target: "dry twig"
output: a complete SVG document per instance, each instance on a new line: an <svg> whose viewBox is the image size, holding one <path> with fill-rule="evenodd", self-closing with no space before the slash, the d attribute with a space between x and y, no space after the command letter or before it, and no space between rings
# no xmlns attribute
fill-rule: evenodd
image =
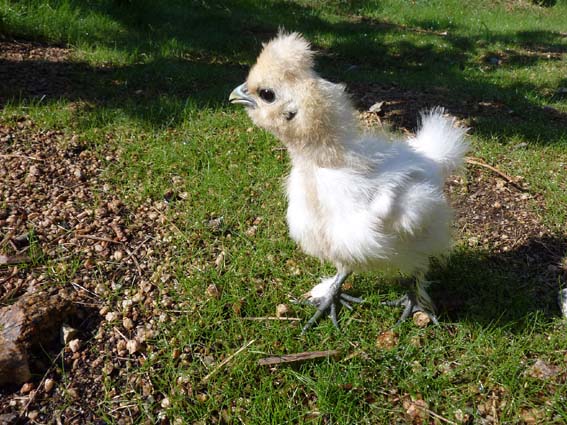
<svg viewBox="0 0 567 425"><path fill-rule="evenodd" d="M205 383L215 374L235 357L247 348L253 343L256 341L253 339L244 345L234 353L225 359L212 371L204 377L201 381L201 383Z"/></svg>
<svg viewBox="0 0 567 425"><path fill-rule="evenodd" d="M29 256L25 255L21 255L9 256L0 254L0 266L27 263L31 262L32 260Z"/></svg>
<svg viewBox="0 0 567 425"><path fill-rule="evenodd" d="M95 236L93 235L88 235L76 234L75 237L83 239L86 239L98 241L111 243L115 244L119 244L122 242L108 238Z"/></svg>
<svg viewBox="0 0 567 425"><path fill-rule="evenodd" d="M36 158L36 157L18 154L0 154L0 158L19 158L30 159L36 161L43 162L44 160L40 158Z"/></svg>
<svg viewBox="0 0 567 425"><path fill-rule="evenodd" d="M261 321L269 320L284 321L299 321L303 320L301 318L293 317L283 317L271 316L267 316L265 317L242 317L240 318L244 320Z"/></svg>
<svg viewBox="0 0 567 425"><path fill-rule="evenodd" d="M529 191L520 184L512 177L506 174L497 168L488 164L483 161L479 159L470 157L466 157L466 163L483 167L488 169L499 175L502 178L508 183L513 186L519 190L523 192Z"/></svg>
<svg viewBox="0 0 567 425"><path fill-rule="evenodd" d="M279 364L299 362L310 360L333 357L336 357L341 353L337 350L327 350L323 351L317 351L297 353L287 355L277 356L260 359L257 363L261 366L270 366Z"/></svg>

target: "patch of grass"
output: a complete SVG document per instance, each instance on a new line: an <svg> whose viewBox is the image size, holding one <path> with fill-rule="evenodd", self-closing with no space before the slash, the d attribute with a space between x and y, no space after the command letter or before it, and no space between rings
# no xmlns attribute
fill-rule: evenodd
<svg viewBox="0 0 567 425"><path fill-rule="evenodd" d="M528 373L537 359L563 366L567 344L553 299L534 300L526 287L551 284L506 266L506 256L494 262L490 252L479 251L461 242L453 258L433 271L434 291L442 300L444 292L463 299L458 315L445 314L439 327L420 329L409 323L398 326L399 343L390 349L376 347L376 337L393 326L400 312L378 305L402 294L396 281L384 276L362 275L354 277L353 290L367 301L353 313L342 313L340 333L327 320L301 338L297 322L251 321L249 317L274 316L276 305L305 292L331 268L301 254L286 235L281 179L289 169L286 155L272 137L253 127L242 110L227 105L228 92L243 80L261 45L282 27L303 32L321 52L318 68L325 77L367 90L374 85L420 94L420 106L439 101L472 126L475 155L511 174L522 176L542 201L532 203L543 221L564 244L567 197L567 101L559 89L565 88L567 3L560 1L548 9L526 1L415 1L411 6L401 1L185 1L155 2L52 0L0 1L1 32L7 37L70 45L75 72L64 92L54 85L45 99L18 86L0 116L5 121L25 113L42 126L75 133L96 146L103 157L109 142L120 150L120 162L106 172L128 205L135 206L147 198L162 199L170 191L185 195L170 203L167 219L180 230L171 234L171 243L179 248L170 271L179 285L160 289L187 312L170 313L148 350L146 363L130 371L132 377L149 377L153 386L153 400L137 388L126 396L141 409L140 422L166 417L173 421L204 423L390 423L408 420L408 406L422 399L430 410L456 423L464 415L517 423L526 410L535 409L545 421L566 421L564 374L543 381ZM257 366L258 358L274 354L339 348L342 358L272 369ZM114 422L111 388L120 384L107 377L108 397L102 401L100 415ZM230 355L252 339L256 341L204 383L200 381ZM313 312L307 307L293 306L293 314L304 319ZM210 283L220 288L219 299L206 297ZM220 229L212 231L207 222L222 217ZM62 281L78 264L72 264L60 271ZM21 61L22 74L36 65ZM221 251L226 257L221 266L214 265ZM160 407L161 398L168 397L170 404ZM258 222L254 236L247 231ZM184 356L172 355L180 347Z"/></svg>

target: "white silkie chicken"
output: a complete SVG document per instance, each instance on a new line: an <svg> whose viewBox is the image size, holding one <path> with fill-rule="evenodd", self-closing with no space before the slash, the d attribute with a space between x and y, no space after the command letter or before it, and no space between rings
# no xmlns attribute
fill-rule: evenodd
<svg viewBox="0 0 567 425"><path fill-rule="evenodd" d="M246 81L230 94L230 102L244 105L249 116L256 125L272 133L284 143L290 155L292 167L287 183L288 210L287 219L291 236L306 253L333 263L338 271L334 277L324 279L309 291L309 301L319 309L302 329L307 330L324 314L329 313L334 324L338 327L337 316L338 302L350 309L350 303L363 301L341 292L341 285L352 272L375 270L394 271L413 278L407 295L392 304L405 306L400 321L417 311L423 311L437 324L433 304L426 291L425 275L431 258L447 253L451 243L450 226L452 213L443 192L443 184L446 176L461 165L468 146L465 140L466 129L455 126L454 119L445 117L440 107L423 114L420 128L415 138L392 143L384 137L360 132L355 112L344 86L324 80L314 70L314 54L309 44L299 33L281 34L265 45Z"/></svg>

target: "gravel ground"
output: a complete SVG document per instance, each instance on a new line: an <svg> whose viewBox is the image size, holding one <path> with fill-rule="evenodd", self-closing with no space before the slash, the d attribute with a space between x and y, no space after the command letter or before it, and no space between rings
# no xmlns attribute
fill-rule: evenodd
<svg viewBox="0 0 567 425"><path fill-rule="evenodd" d="M31 419L41 423L92 423L97 419L104 388L103 381L107 375L121 383L121 374L145 360L145 346L156 333L160 318L168 306L156 284L160 268L171 251L165 233L169 230L163 211L168 207L165 202L146 202L134 210L129 210L100 175L104 167L116 159L115 152L106 152L106 158L99 159L86 142L71 134L39 130L27 117L20 117L14 126L0 125L0 177L3 182L0 192L4 201L0 209L0 252L8 259L17 259L21 264L6 264L0 268L0 301L5 305L30 294L52 292L54 287L63 292L79 307L73 317L47 317L51 321L67 319L78 332L73 344L62 347L58 340L46 347L31 347L30 366L34 375L31 381L21 386L0 388L0 412L7 421L14 415ZM111 389L110 398L116 401L116 410L109 415L116 418L137 416L137 408L124 400L120 388ZM140 380L136 384L148 395L152 394L151 383Z"/></svg>

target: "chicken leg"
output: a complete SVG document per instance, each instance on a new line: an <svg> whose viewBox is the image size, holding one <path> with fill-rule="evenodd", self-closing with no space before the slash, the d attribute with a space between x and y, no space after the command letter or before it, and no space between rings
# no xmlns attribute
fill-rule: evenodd
<svg viewBox="0 0 567 425"><path fill-rule="evenodd" d="M404 321L418 311L426 314L434 324L438 324L438 320L434 312L435 308L433 303L429 295L426 290L427 286L427 282L421 277L416 277L415 280L404 280L402 283L403 286L407 287L408 293L397 300L384 302L383 305L394 306L403 306L404 309L400 318L397 323L398 324Z"/></svg>
<svg viewBox="0 0 567 425"><path fill-rule="evenodd" d="M354 297L341 292L341 286L351 273L349 272L339 272L333 278L322 280L324 281L317 285L310 291L310 298L308 302L316 306L317 310L302 329L302 335L311 327L312 327L323 314L329 314L330 318L337 329L339 329L337 315L338 303L352 311L351 303L361 303L364 301L360 298Z"/></svg>

